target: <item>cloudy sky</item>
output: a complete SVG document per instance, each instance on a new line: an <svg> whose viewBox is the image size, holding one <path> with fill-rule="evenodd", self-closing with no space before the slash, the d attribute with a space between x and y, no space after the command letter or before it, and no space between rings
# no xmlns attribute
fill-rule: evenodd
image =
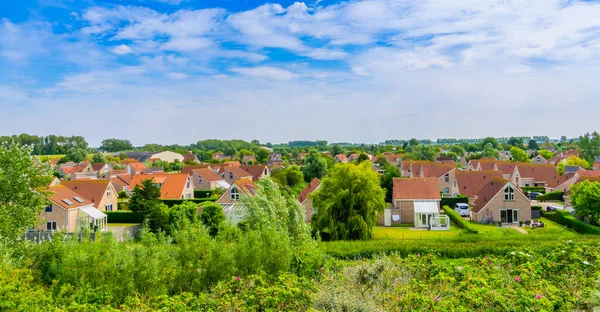
<svg viewBox="0 0 600 312"><path fill-rule="evenodd" d="M190 143L209 138L286 142L299 139L377 143L386 139L504 136L521 135L575 136L595 129L600 113L600 1L559 0L427 0L317 1L191 0L22 0L0 2L0 136L18 133L84 135L93 146L108 137L129 138L134 144L155 143Z"/></svg>

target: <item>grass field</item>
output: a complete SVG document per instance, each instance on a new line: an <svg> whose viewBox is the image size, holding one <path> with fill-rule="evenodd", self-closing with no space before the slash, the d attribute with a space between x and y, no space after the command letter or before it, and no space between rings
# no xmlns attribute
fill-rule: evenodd
<svg viewBox="0 0 600 312"><path fill-rule="evenodd" d="M379 240L391 239L391 240L414 239L437 239L445 237L455 236L462 232L459 228L455 226L451 226L451 229L448 231L438 231L420 230L416 230L411 228L403 227L374 227L374 239Z"/></svg>

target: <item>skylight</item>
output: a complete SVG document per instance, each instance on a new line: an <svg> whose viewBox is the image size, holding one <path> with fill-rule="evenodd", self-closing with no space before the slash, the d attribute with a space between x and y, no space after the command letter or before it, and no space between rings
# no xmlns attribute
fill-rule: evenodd
<svg viewBox="0 0 600 312"><path fill-rule="evenodd" d="M69 205L73 205L74 203L71 201L67 199L62 199L63 202Z"/></svg>
<svg viewBox="0 0 600 312"><path fill-rule="evenodd" d="M82 198L78 197L74 197L75 200L80 203L83 203L84 201Z"/></svg>

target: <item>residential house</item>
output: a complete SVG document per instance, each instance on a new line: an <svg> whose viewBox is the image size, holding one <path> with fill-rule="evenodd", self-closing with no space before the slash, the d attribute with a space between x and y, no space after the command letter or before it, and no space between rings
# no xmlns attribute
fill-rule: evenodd
<svg viewBox="0 0 600 312"><path fill-rule="evenodd" d="M111 175L110 180L111 181L116 192L118 193L122 191L128 192L131 189L129 189L131 182L133 178L130 174L126 173L121 173L123 174L119 174Z"/></svg>
<svg viewBox="0 0 600 312"><path fill-rule="evenodd" d="M570 173L575 173L581 170L585 170L585 169L579 166L564 166L565 172L564 172L565 174Z"/></svg>
<svg viewBox="0 0 600 312"><path fill-rule="evenodd" d="M353 161L357 160L360 155L359 153L352 153L354 154L350 154L348 158L348 161L352 162Z"/></svg>
<svg viewBox="0 0 600 312"><path fill-rule="evenodd" d="M214 172L209 168L202 168L198 169L193 169L191 172L191 178L193 182L194 189L199 190L214 190L218 188L228 189L230 186L223 177Z"/></svg>
<svg viewBox="0 0 600 312"><path fill-rule="evenodd" d="M498 161L497 159L493 158L482 158L480 159L471 159L467 165L467 170L471 171L486 170L497 170L496 165Z"/></svg>
<svg viewBox="0 0 600 312"><path fill-rule="evenodd" d="M283 166L283 160L281 154L271 153L268 160L268 166L272 166L281 167Z"/></svg>
<svg viewBox="0 0 600 312"><path fill-rule="evenodd" d="M191 178L188 174L180 173L178 174L138 174L133 177L129 187L129 192L132 192L135 186L140 184L144 180L150 179L161 188L161 199L190 199L194 198L194 187Z"/></svg>
<svg viewBox="0 0 600 312"><path fill-rule="evenodd" d="M435 162L438 163L449 165L454 165L455 163L455 162L452 156L442 156L436 158Z"/></svg>
<svg viewBox="0 0 600 312"><path fill-rule="evenodd" d="M149 159L159 160L171 163L176 161L183 162L184 160L184 156L178 153L173 152L169 151L164 151L162 152L133 152L125 153L127 158L131 158L136 159L137 162L145 162L151 160Z"/></svg>
<svg viewBox="0 0 600 312"><path fill-rule="evenodd" d="M91 201L87 200L64 185L57 185L49 188L50 194L48 197L49 203L41 214L42 222L38 225L37 229L41 231L64 231L70 233L87 229L94 231L105 231L107 228L107 215L95 208Z"/></svg>
<svg viewBox="0 0 600 312"><path fill-rule="evenodd" d="M429 177L436 178L440 191L446 196L454 196L458 195L457 183L455 177L456 169L456 165L444 165L444 164L426 161L404 161L401 166L403 168L401 173L403 177L408 177L413 178L422 177L420 178Z"/></svg>
<svg viewBox="0 0 600 312"><path fill-rule="evenodd" d="M592 169L597 170L599 170L600 168L600 156L595 156L593 166L592 164Z"/></svg>
<svg viewBox="0 0 600 312"><path fill-rule="evenodd" d="M318 178L314 178L300 193L297 198L298 202L303 206L305 210L306 222L310 222L313 214L318 213L313 205L313 201L311 195L320 188L321 182Z"/></svg>
<svg viewBox="0 0 600 312"><path fill-rule="evenodd" d="M163 167L149 167L145 169L140 173L145 174L149 174L164 173L164 171Z"/></svg>
<svg viewBox="0 0 600 312"><path fill-rule="evenodd" d="M342 154L337 154L334 158L336 162L341 163L348 163L349 161L348 157L346 155Z"/></svg>
<svg viewBox="0 0 600 312"><path fill-rule="evenodd" d="M223 208L227 220L233 224L236 224L244 218L245 208L241 201L244 195L249 196L253 196L256 194L258 187L253 183L251 179L246 178L234 182L217 201Z"/></svg>
<svg viewBox="0 0 600 312"><path fill-rule="evenodd" d="M540 154L537 154L537 156L533 157L532 162L534 164L547 164L550 162L547 159Z"/></svg>
<svg viewBox="0 0 600 312"><path fill-rule="evenodd" d="M560 163L566 163L566 161L569 157L574 156L580 157L580 151L578 150L568 150L556 154L554 157L549 160L549 163L556 166Z"/></svg>
<svg viewBox="0 0 600 312"><path fill-rule="evenodd" d="M549 191L558 191L567 192L570 188L570 186L574 184L577 180L578 177L577 177L576 173L572 172L570 173L566 173L562 175L559 175L556 179L552 184L550 184L554 186L546 190L548 190Z"/></svg>
<svg viewBox="0 0 600 312"><path fill-rule="evenodd" d="M61 183L60 179L57 177L53 177L53 179L52 180L48 186L50 187L60 185Z"/></svg>
<svg viewBox="0 0 600 312"><path fill-rule="evenodd" d="M227 161L223 162L223 165L226 166L236 166L238 167L242 164L238 161Z"/></svg>
<svg viewBox="0 0 600 312"><path fill-rule="evenodd" d="M131 162L133 163L128 163L126 167L127 173L128 173L133 176L137 174L142 174L143 172L147 167L144 163L140 162Z"/></svg>
<svg viewBox="0 0 600 312"><path fill-rule="evenodd" d="M542 186L547 188L547 190L551 189L556 186L555 184L559 175L555 166L550 164L542 165L537 165L529 163L517 163L515 172L511 178L511 182L518 187L529 186Z"/></svg>
<svg viewBox="0 0 600 312"><path fill-rule="evenodd" d="M110 168L109 164L105 163L96 163L92 165L92 168L95 173L96 172L98 177L102 176L108 172Z"/></svg>
<svg viewBox="0 0 600 312"><path fill-rule="evenodd" d="M238 180L247 178L251 180L253 179L253 175L247 172L239 167L235 166L229 166L227 167L222 167L221 177L224 178L227 183L231 185L233 182Z"/></svg>
<svg viewBox="0 0 600 312"><path fill-rule="evenodd" d="M410 224L416 227L428 227L433 224L435 219L439 219L440 215L440 202L441 198L437 182L435 178L393 178L393 207L381 217L379 223L388 226L395 224Z"/></svg>
<svg viewBox="0 0 600 312"><path fill-rule="evenodd" d="M528 197L518 187L508 180L497 178L493 178L484 186L480 190L477 194L471 210L471 218L476 222L493 219L494 223L499 221L505 224L517 224L521 221L526 221L531 219L531 203Z"/></svg>
<svg viewBox="0 0 600 312"><path fill-rule="evenodd" d="M270 169L265 165L241 165L240 168L252 175L252 181L255 182L265 177L270 176Z"/></svg>
<svg viewBox="0 0 600 312"><path fill-rule="evenodd" d="M189 154L184 154L183 157L183 162L192 162L199 163L200 161L195 154L191 154L191 153Z"/></svg>
<svg viewBox="0 0 600 312"><path fill-rule="evenodd" d="M455 176L456 177L458 193L462 195L467 196L469 200L469 205L473 204L475 200L477 195L483 186L485 186L490 179L497 178L503 178L502 172L495 170L482 170L480 171L456 171Z"/></svg>
<svg viewBox="0 0 600 312"><path fill-rule="evenodd" d="M118 196L117 191L110 180L78 180L74 181L65 181L61 183L63 185L92 203L95 208L101 211L117 211L118 207Z"/></svg>
<svg viewBox="0 0 600 312"><path fill-rule="evenodd" d="M253 165L257 164L257 161L255 156L251 155L244 155L241 162L244 165Z"/></svg>
<svg viewBox="0 0 600 312"><path fill-rule="evenodd" d="M583 182L583 181L598 182L600 183L600 177L588 176L578 176L573 179L575 179L572 185ZM569 211L572 211L573 207L570 199L572 194L572 192L570 188L563 195L565 209Z"/></svg>

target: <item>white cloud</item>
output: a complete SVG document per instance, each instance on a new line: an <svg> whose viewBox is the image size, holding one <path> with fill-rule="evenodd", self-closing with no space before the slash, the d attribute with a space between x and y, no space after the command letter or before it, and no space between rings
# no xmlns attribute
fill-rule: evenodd
<svg viewBox="0 0 600 312"><path fill-rule="evenodd" d="M119 55L123 55L128 54L133 52L133 50L128 46L124 44L120 44L122 45L117 46L112 49L112 52Z"/></svg>
<svg viewBox="0 0 600 312"><path fill-rule="evenodd" d="M188 78L190 76L188 75L183 73L175 72L171 72L167 74L167 77L171 79L176 79L176 80Z"/></svg>
<svg viewBox="0 0 600 312"><path fill-rule="evenodd" d="M268 79L273 80L288 80L292 79L297 76L290 71L274 67L264 66L257 67L253 67L245 68L239 67L227 69L230 71L242 74L251 77Z"/></svg>

